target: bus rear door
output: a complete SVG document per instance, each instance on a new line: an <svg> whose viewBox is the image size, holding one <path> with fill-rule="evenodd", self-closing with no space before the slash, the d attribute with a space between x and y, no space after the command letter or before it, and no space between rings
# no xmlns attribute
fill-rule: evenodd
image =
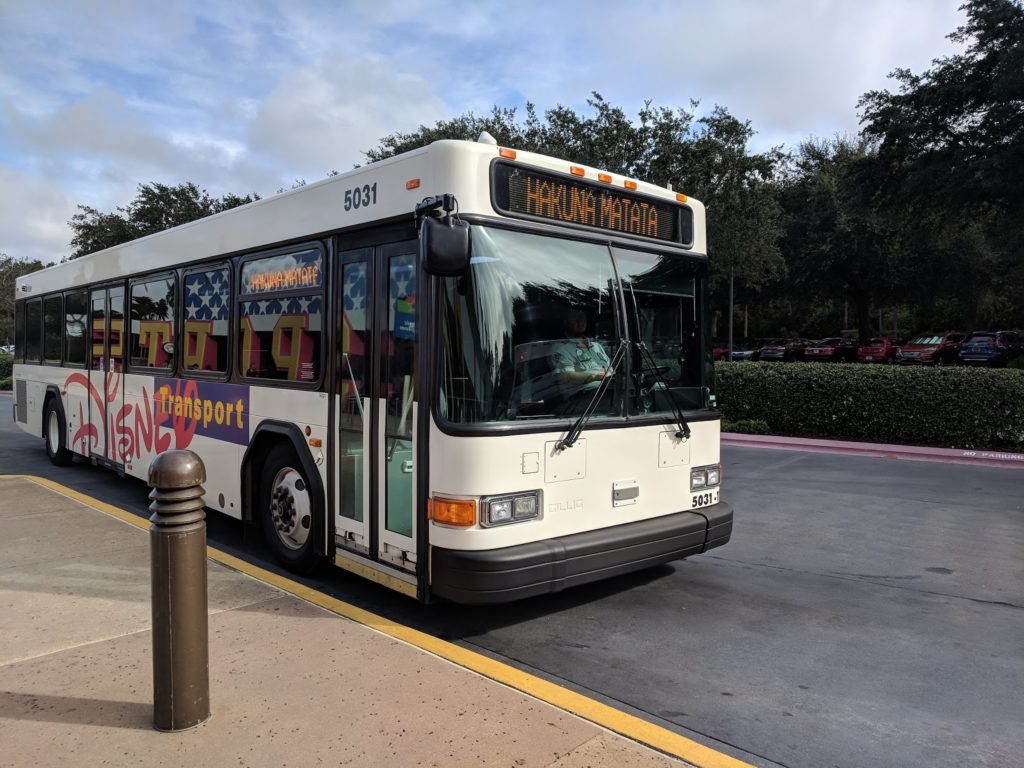
<svg viewBox="0 0 1024 768"><path fill-rule="evenodd" d="M119 467L124 465L116 430L115 420L123 405L124 384L125 302L125 287L121 284L95 288L91 292L89 400L90 454L94 459Z"/></svg>

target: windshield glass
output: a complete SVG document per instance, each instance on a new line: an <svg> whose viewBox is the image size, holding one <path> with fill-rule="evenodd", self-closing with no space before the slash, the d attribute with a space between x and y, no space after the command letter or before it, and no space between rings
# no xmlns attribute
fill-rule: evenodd
<svg viewBox="0 0 1024 768"><path fill-rule="evenodd" d="M695 262L672 256L631 251L615 248L614 253L625 296L626 310L630 320L630 339L644 342L650 358L634 350L631 367L635 386L631 412L642 414L672 410L672 397L680 408L703 408L703 366L708 363L703 358L696 291L698 266Z"/></svg>
<svg viewBox="0 0 1024 768"><path fill-rule="evenodd" d="M615 313L611 299L614 273L609 252L605 246L476 226L472 229L472 257L468 275L445 280L442 307L442 336L441 415L454 422L499 421L562 417L581 414L602 379L618 344ZM595 418L619 415L610 386L593 414Z"/></svg>
<svg viewBox="0 0 1024 768"><path fill-rule="evenodd" d="M472 260L467 274L442 281L440 336L441 347L439 409L441 417L456 423L509 422L576 417L586 409L605 376L626 332L611 250L604 244L580 242L475 225L472 230ZM701 344L694 324L696 267L687 259L615 250L616 260L626 289L631 338L643 338L665 384L657 384L652 366L641 361L636 346L623 356L614 380L609 382L593 412L593 420L671 410L670 396L676 396L682 407L704 407ZM628 370L635 384L627 388Z"/></svg>

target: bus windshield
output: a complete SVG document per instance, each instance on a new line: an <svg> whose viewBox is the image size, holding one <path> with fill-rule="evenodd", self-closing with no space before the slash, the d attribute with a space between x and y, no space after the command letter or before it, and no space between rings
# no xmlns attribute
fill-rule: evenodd
<svg viewBox="0 0 1024 768"><path fill-rule="evenodd" d="M472 235L472 259L467 275L446 279L442 293L440 415L448 421L460 423L508 422L575 417L586 409L605 377L614 376L593 409L592 419L672 413L672 397L681 408L704 407L705 382L696 298L700 267L697 262L677 256L660 255L476 225ZM628 337L629 343L614 372L611 364ZM647 353L642 355L637 342L643 341Z"/></svg>

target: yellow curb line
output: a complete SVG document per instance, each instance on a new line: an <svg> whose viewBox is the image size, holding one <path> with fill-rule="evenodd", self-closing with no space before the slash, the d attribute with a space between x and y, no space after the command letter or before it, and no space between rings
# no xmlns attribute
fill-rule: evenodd
<svg viewBox="0 0 1024 768"><path fill-rule="evenodd" d="M327 610L419 648L638 742L702 768L754 768L748 764L642 719L501 662L344 602L208 546L208 557L218 562ZM0 479L24 479L34 482L90 507L144 530L149 530L149 522L121 509L48 479L32 475L0 474Z"/></svg>

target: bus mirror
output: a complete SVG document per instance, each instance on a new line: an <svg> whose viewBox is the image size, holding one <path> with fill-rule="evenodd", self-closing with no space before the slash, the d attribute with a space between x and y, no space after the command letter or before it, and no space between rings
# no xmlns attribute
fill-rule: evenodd
<svg viewBox="0 0 1024 768"><path fill-rule="evenodd" d="M470 261L470 225L450 216L443 218L425 217L421 224L419 245L421 262L426 272L440 276L456 276L466 271Z"/></svg>
<svg viewBox="0 0 1024 768"><path fill-rule="evenodd" d="M161 346L165 354L172 356L174 355L175 348L174 342L166 342Z"/></svg>

